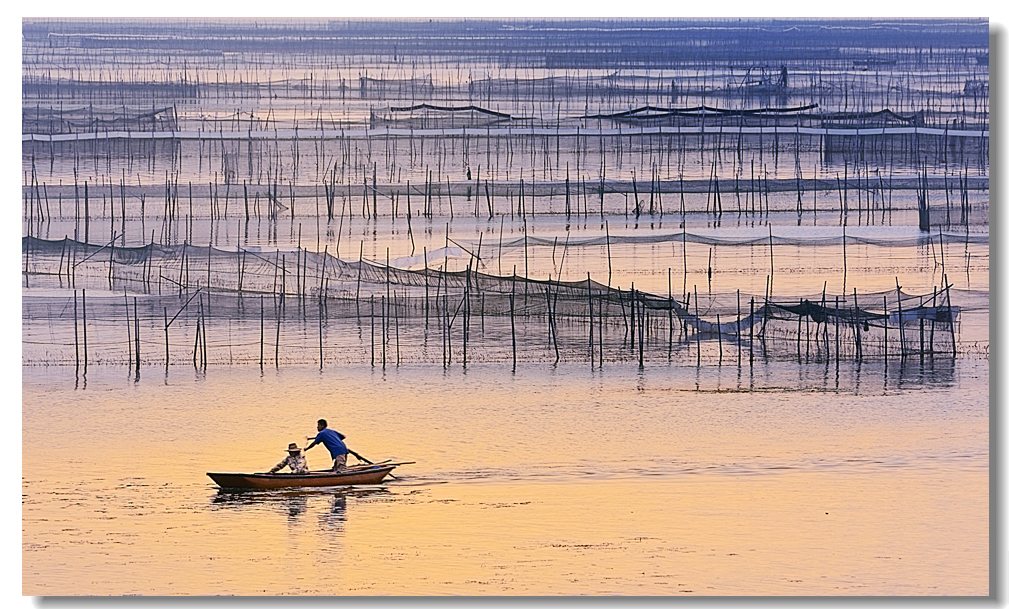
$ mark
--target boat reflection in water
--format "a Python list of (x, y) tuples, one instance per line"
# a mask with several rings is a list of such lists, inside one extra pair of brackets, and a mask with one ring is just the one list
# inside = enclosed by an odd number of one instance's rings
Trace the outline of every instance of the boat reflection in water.
[(309, 509), (318, 513), (320, 525), (338, 528), (346, 521), (347, 504), (390, 495), (389, 489), (384, 487), (344, 487), (337, 488), (260, 491), (248, 491), (219, 489), (211, 500), (213, 510), (234, 509), (244, 511), (255, 511), (284, 514), (291, 523), (298, 522)]

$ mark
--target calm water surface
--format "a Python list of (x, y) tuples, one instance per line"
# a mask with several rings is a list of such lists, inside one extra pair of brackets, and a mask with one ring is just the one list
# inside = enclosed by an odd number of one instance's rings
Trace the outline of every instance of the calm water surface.
[[(25, 594), (475, 594), (693, 594), (984, 595), (988, 590), (988, 361), (966, 360), (900, 367), (800, 366), (781, 362), (717, 368), (615, 366), (591, 373), (585, 366), (520, 368), (515, 375), (497, 365), (444, 371), (440, 367), (414, 366), (383, 372), (369, 368), (255, 370), (223, 368), (199, 376), (183, 368), (145, 370), (140, 383), (128, 382), (125, 368), (97, 367), (76, 390), (71, 369), (24, 368), (23, 394), (23, 590)], [(347, 435), (350, 446), (370, 459), (416, 460), (381, 487), (236, 494), (219, 492), (205, 471), (264, 471), (282, 458), (288, 441), (303, 442), (321, 416)], [(322, 447), (308, 452), (313, 469), (328, 464)]]

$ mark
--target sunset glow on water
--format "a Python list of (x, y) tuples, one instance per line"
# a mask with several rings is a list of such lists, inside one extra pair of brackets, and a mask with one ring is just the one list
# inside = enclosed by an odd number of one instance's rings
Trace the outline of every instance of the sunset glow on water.
[[(135, 385), (121, 374), (96, 376), (82, 392), (67, 385), (66, 373), (42, 372), (25, 384), (25, 593), (42, 595), (71, 586), (82, 594), (235, 594), (426, 594), (443, 593), (530, 594), (908, 594), (984, 594), (987, 583), (987, 384), (978, 380), (986, 367), (964, 362), (938, 387), (911, 377), (856, 391), (835, 391), (815, 375), (786, 390), (800, 372), (756, 370), (755, 391), (735, 391), (736, 370), (702, 372), (699, 382), (690, 368), (648, 371), (521, 370), (518, 375), (478, 367), (465, 373), (410, 367), (382, 374), (366, 369), (241, 372), (200, 377), (178, 370), (166, 382), (156, 371)], [(301, 441), (324, 415), (365, 458), (416, 460), (381, 487), (233, 494), (218, 492), (205, 471), (264, 471), (280, 459), (288, 442)], [(327, 466), (321, 447), (308, 452), (311, 467)], [(275, 567), (278, 561), (295, 569), (298, 579)], [(50, 441), (68, 434), (78, 439), (70, 445)], [(195, 567), (179, 571), (178, 560)]]
[[(22, 593), (31, 596), (571, 596), (987, 596), (989, 592), (990, 355), (991, 351), (988, 28), (986, 20), (481, 20), (57, 20), (22, 21), (21, 413)], [(217, 486), (207, 473), (264, 473), (313, 436), (322, 417), (365, 459), (397, 466), (381, 483), (241, 491)], [(329, 468), (333, 458), (321, 445), (306, 453), (311, 470)]]

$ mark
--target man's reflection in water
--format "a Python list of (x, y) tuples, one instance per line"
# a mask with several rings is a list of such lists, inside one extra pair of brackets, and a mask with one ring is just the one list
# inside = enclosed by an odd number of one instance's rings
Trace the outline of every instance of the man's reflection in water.
[(345, 491), (339, 491), (333, 494), (332, 499), (329, 505), (329, 510), (321, 513), (319, 517), (320, 524), (325, 527), (335, 529), (342, 529), (343, 525), (346, 521), (347, 499), (347, 495)]

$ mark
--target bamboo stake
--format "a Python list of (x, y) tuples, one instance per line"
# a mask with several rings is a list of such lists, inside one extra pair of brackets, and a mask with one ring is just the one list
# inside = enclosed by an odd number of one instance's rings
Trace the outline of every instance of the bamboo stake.
[(83, 375), (86, 380), (88, 364), (88, 352), (87, 329), (86, 304), (86, 289), (82, 289), (81, 292), (82, 327), (84, 360), (83, 367)]
[(165, 344), (165, 372), (167, 377), (170, 360), (169, 353), (169, 324), (167, 316), (167, 307), (163, 307), (164, 322)]
[(138, 312), (137, 297), (134, 297), (134, 329), (135, 349), (134, 349), (136, 368), (136, 380), (139, 381), (140, 375), (140, 330)]
[(124, 291), (124, 301), (126, 320), (128, 354), (127, 364), (128, 368), (132, 368), (133, 357), (132, 352), (132, 332), (130, 320), (129, 300), (125, 288)]
[(74, 291), (74, 328), (75, 334), (74, 338), (75, 354), (75, 377), (79, 375), (80, 365), (80, 354), (78, 332), (78, 317), (77, 294), (76, 288)]
[(750, 314), (749, 337), (749, 362), (751, 369), (753, 364), (753, 330), (755, 322), (754, 314), (755, 304), (755, 299), (751, 295), (750, 304)]
[(515, 298), (514, 293), (509, 294), (510, 314), (511, 334), (512, 356), (512, 373), (515, 374), (517, 363), (517, 347), (515, 327)]
[(318, 315), (319, 337), (319, 365), (320, 371), (322, 370), (324, 365), (323, 342), (323, 294), (322, 289), (320, 289), (318, 303)]
[(593, 306), (592, 295), (591, 274), (587, 272), (588, 309), (589, 317), (589, 342), (590, 368), (594, 368), (595, 361), (594, 356), (594, 325)]
[(263, 360), (262, 354), (263, 350), (263, 345), (265, 341), (266, 327), (265, 306), (262, 294), (259, 294), (259, 372), (262, 372)]
[(905, 336), (903, 322), (903, 317), (902, 302), (900, 296), (900, 286), (896, 276), (895, 278), (897, 303), (898, 307), (898, 325), (900, 340), (900, 352), (902, 360), (906, 356), (905, 341)]

